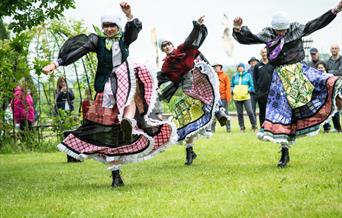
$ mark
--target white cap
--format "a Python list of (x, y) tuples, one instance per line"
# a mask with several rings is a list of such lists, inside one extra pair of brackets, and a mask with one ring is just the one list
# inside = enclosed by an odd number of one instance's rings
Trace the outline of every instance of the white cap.
[(121, 18), (117, 16), (109, 15), (105, 15), (101, 17), (101, 25), (102, 27), (104, 23), (112, 23), (116, 24), (119, 28), (119, 29), (123, 29), (122, 28)]
[(273, 29), (278, 30), (283, 30), (288, 29), (290, 25), (290, 21), (289, 17), (287, 13), (282, 11), (277, 11), (279, 12), (274, 13), (272, 17), (271, 25)]
[(162, 37), (158, 40), (158, 46), (161, 50), (162, 48), (162, 43), (164, 42), (168, 42), (173, 43), (171, 41), (166, 38)]

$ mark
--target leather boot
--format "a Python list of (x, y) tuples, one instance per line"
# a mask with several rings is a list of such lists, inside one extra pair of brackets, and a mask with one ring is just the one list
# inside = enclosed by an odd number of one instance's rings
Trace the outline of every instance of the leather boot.
[(67, 155), (67, 162), (69, 163), (82, 162), (80, 160), (76, 159), (71, 156)]
[(124, 186), (124, 183), (120, 175), (120, 170), (115, 170), (113, 171), (112, 172), (112, 187), (114, 188), (122, 186)]
[(284, 147), (282, 147), (281, 152), (281, 157), (279, 161), (277, 166), (280, 168), (282, 168), (286, 167), (288, 163), (290, 160), (290, 158), (288, 148)]
[(192, 147), (188, 147), (187, 149), (186, 147), (186, 160), (185, 165), (191, 165), (194, 159), (196, 159), (197, 156), (195, 152), (194, 152)]

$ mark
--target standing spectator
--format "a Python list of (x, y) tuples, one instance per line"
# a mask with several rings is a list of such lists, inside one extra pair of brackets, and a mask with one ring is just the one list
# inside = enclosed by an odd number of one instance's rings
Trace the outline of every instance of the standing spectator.
[[(248, 63), (250, 66), (249, 70), (248, 68), (248, 73), (250, 73), (252, 78), (255, 76), (253, 76), (254, 72), (255, 65), (260, 61), (254, 57), (251, 57), (249, 61), (248, 62)], [(256, 116), (256, 111), (257, 97), (255, 93), (255, 90), (254, 90), (250, 92), (251, 100), (252, 107), (255, 118)]]
[[(340, 49), (340, 48), (338, 44), (333, 44), (330, 49), (331, 55), (327, 62), (327, 67), (328, 73), (330, 73), (336, 76), (342, 76), (342, 58), (340, 54), (339, 55)], [(333, 124), (336, 131), (341, 132), (341, 130), (340, 117), (339, 112), (336, 112), (334, 116), (332, 118)]]
[[(227, 115), (229, 114), (228, 111), (228, 106), (231, 99), (230, 82), (229, 77), (222, 71), (223, 67), (221, 64), (217, 63), (213, 64), (215, 65), (212, 65), (215, 70), (216, 74), (217, 73), (220, 85), (219, 87), (220, 99), (222, 107), (224, 107)], [(227, 120), (226, 125), (226, 130), (227, 132), (231, 132), (231, 127), (230, 120)], [(214, 120), (214, 122), (212, 124), (212, 129), (211, 127), (212, 132), (215, 132), (216, 122), (216, 120)]]
[(320, 61), (320, 55), (317, 49), (318, 48), (312, 48), (311, 47), (310, 52), (311, 61), (308, 62), (308, 66), (315, 68), (317, 62)]
[(272, 79), (272, 76), (274, 69), (273, 65), (270, 64), (267, 56), (267, 52), (266, 48), (262, 48), (260, 51), (261, 58), (262, 58), (260, 62), (255, 66), (253, 76), (253, 80), (257, 99), (259, 107), (259, 119), (260, 125), (261, 127), (265, 119), (266, 109), (267, 100), (270, 87)]
[(85, 92), (85, 98), (82, 102), (82, 109), (83, 121), (86, 117), (86, 115), (89, 110), (90, 107), (92, 103), (92, 97), (89, 89), (88, 88)]
[(245, 65), (241, 62), (237, 67), (237, 72), (233, 75), (231, 83), (231, 88), (233, 95), (233, 99), (237, 110), (238, 118), (240, 129), (240, 131), (244, 132), (245, 130), (244, 120), (243, 113), (243, 106), (244, 106), (246, 110), (250, 120), (250, 122), (252, 126), (252, 130), (255, 131), (257, 128), (256, 121), (252, 108), (250, 97), (250, 92), (254, 91), (253, 79), (252, 78), (250, 74), (246, 71), (245, 70)]
[(74, 97), (73, 91), (72, 90), (68, 88), (66, 80), (64, 77), (59, 77), (57, 81), (56, 99), (55, 106), (55, 110), (56, 114), (58, 114), (58, 110), (61, 109), (67, 111), (73, 111), (74, 109), (73, 103)]
[[(58, 78), (57, 83), (56, 95), (55, 99), (56, 99), (54, 108), (56, 116), (57, 115), (59, 114), (59, 110), (63, 110), (69, 112), (73, 111), (74, 109), (73, 103), (74, 97), (73, 91), (70, 89), (68, 87), (65, 77), (62, 76)], [(82, 161), (78, 160), (67, 154), (67, 162), (80, 162)]]
[[(315, 68), (323, 73), (327, 73), (327, 69), (326, 65), (324, 61), (318, 61), (315, 66)], [(328, 133), (330, 130), (331, 129), (330, 120), (326, 120), (328, 121), (323, 125), (324, 133)]]
[(14, 97), (11, 103), (11, 105), (15, 122), (20, 125), (19, 126), (20, 130), (24, 131), (33, 129), (34, 117), (34, 104), (33, 99), (30, 92), (26, 89), (25, 85), (24, 84), (22, 85), (18, 85), (14, 90)]

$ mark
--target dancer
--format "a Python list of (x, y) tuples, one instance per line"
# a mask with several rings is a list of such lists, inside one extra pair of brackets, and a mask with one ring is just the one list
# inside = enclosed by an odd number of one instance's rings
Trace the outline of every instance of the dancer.
[(243, 21), (241, 17), (234, 18), (234, 22), (233, 37), (239, 42), (243, 44), (266, 44), (269, 61), (275, 68), (268, 97), (266, 109), (266, 118), (258, 134), (258, 138), (263, 140), (270, 141), (281, 144), (281, 158), (277, 167), (286, 167), (290, 159), (288, 150), (289, 145), (293, 144), (298, 136), (311, 135), (318, 133), (321, 123), (330, 118), (334, 114), (337, 109), (341, 111), (342, 105), (342, 101), (339, 95), (342, 85), (342, 78), (328, 74), (323, 74), (319, 71), (306, 65), (302, 62), (305, 56), (303, 45), (302, 38), (324, 27), (330, 23), (342, 9), (342, 1), (340, 1), (336, 7), (328, 11), (321, 16), (303, 25), (296, 22), (291, 23), (286, 12), (278, 12), (273, 15), (271, 23), (271, 27), (264, 28), (261, 32), (255, 35), (251, 32), (247, 26), (242, 26)]
[(62, 151), (77, 159), (91, 158), (109, 164), (112, 171), (112, 187), (124, 186), (120, 173), (120, 164), (139, 161), (148, 159), (171, 143), (171, 138), (176, 136), (171, 123), (167, 121), (153, 121), (148, 118), (155, 104), (157, 84), (153, 79), (148, 69), (143, 65), (127, 61), (129, 45), (136, 40), (142, 25), (140, 21), (132, 16), (131, 7), (127, 2), (123, 2), (119, 5), (128, 19), (124, 31), (122, 31), (119, 17), (110, 15), (101, 17), (101, 23), (104, 34), (79, 35), (66, 41), (62, 47), (57, 61), (43, 68), (44, 73), (48, 73), (60, 66), (68, 65), (90, 52), (97, 52), (98, 64), (94, 83), (96, 94), (96, 98), (85, 117), (84, 124), (76, 130), (65, 133), (65, 140), (57, 147)]
[[(217, 106), (219, 99), (219, 85), (216, 73), (211, 66), (206, 63), (205, 59), (198, 49), (202, 44), (207, 35), (207, 29), (203, 22), (205, 16), (201, 16), (197, 21), (193, 21), (193, 28), (190, 34), (182, 44), (175, 48), (170, 40), (166, 39), (160, 39), (159, 42), (160, 49), (166, 54), (162, 68), (158, 75), (158, 82), (160, 95), (159, 99), (168, 102), (170, 108), (172, 109), (174, 121), (177, 127), (178, 141), (186, 141), (186, 165), (191, 165), (193, 161), (197, 156), (193, 149), (193, 144), (195, 136), (201, 130), (205, 130), (208, 125), (210, 125), (217, 110)], [(222, 109), (217, 112), (221, 126), (226, 124), (227, 117)]]

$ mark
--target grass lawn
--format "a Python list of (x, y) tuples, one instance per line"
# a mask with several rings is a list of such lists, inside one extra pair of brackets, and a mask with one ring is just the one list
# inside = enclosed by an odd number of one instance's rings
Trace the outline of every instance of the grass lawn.
[(67, 164), (65, 155), (59, 152), (51, 153), (32, 153), (0, 155), (0, 217), (194, 217), (335, 217), (342, 217), (342, 135), (335, 133), (324, 134), (299, 139), (290, 151), (291, 159), (289, 167), (285, 169), (275, 168), (279, 157), (279, 147), (274, 144), (257, 141), (254, 132), (239, 133), (235, 120), (233, 132), (227, 135), (221, 127), (210, 140), (202, 139), (196, 142), (195, 149), (198, 156), (191, 167), (184, 166), (185, 150), (183, 146), (175, 145), (165, 152), (148, 161), (124, 166), (121, 173), (126, 186), (115, 189), (111, 188), (110, 172), (106, 170), (106, 166), (92, 160), (87, 160), (83, 163)]

